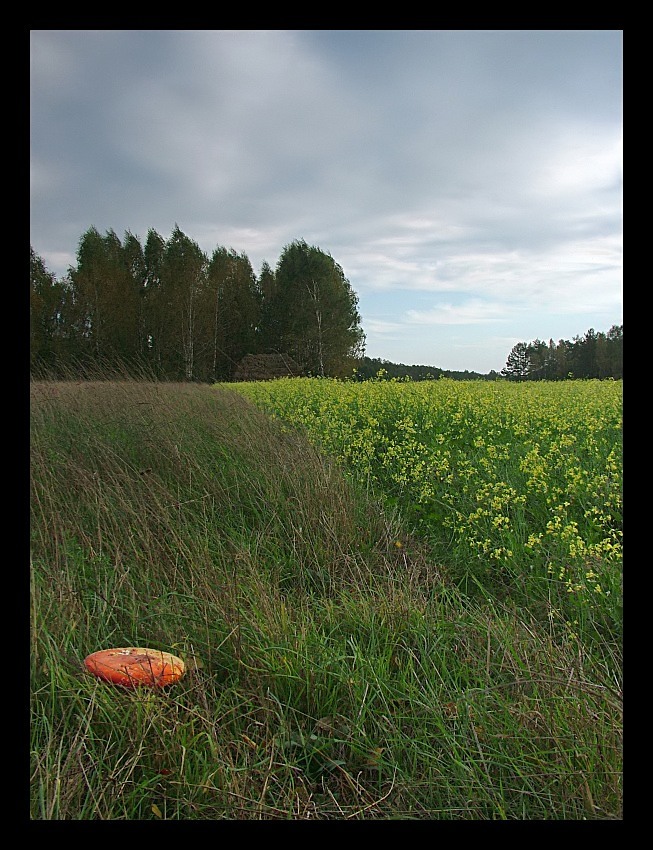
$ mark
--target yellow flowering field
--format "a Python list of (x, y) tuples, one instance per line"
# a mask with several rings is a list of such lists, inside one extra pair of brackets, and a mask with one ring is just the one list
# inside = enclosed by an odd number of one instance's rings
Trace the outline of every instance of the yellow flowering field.
[(327, 379), (299, 378), (229, 385), (278, 418), (305, 429), (310, 438), (336, 456), (388, 503), (399, 507), (406, 518), (469, 577), (481, 582), (533, 588), (533, 581), (571, 617), (591, 610), (612, 627), (620, 617), (622, 546), (622, 381), (500, 382), (438, 380), (421, 382), (376, 380), (360, 383)]

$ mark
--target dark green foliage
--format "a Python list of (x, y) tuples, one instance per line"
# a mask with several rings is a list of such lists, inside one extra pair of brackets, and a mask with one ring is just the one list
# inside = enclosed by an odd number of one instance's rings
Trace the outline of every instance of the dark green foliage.
[(401, 380), (420, 381), (437, 379), (441, 377), (464, 381), (473, 380), (485, 380), (494, 381), (500, 378), (499, 374), (493, 370), (486, 374), (471, 371), (444, 370), (436, 367), (425, 365), (409, 365), (401, 363), (396, 363), (380, 358), (362, 357), (358, 363), (353, 376), (355, 381), (376, 380)]
[[(265, 261), (258, 280), (246, 255), (218, 246), (210, 258), (177, 225), (167, 241), (151, 228), (143, 248), (137, 236), (126, 232), (123, 244), (112, 230), (103, 236), (92, 226), (80, 239), (76, 267), (70, 270), (69, 279), (58, 283), (31, 249), (31, 299), (30, 303), (32, 368), (39, 374), (46, 368), (53, 377), (101, 364), (105, 368), (121, 368), (128, 373), (146, 372), (166, 380), (207, 381), (231, 380), (239, 363), (248, 355), (281, 353), (296, 361), (300, 372), (333, 376), (347, 375), (363, 351), (364, 337), (357, 308), (357, 298), (341, 269), (329, 255), (300, 241), (286, 247), (275, 274)], [(55, 364), (55, 336), (58, 340), (58, 359)]]
[(572, 378), (583, 379), (599, 379), (612, 378), (616, 380), (623, 378), (623, 325), (613, 325), (607, 333), (597, 332), (590, 328), (583, 337), (576, 336), (571, 342), (560, 339), (556, 345), (551, 338), (548, 344), (538, 339), (530, 343), (521, 342), (516, 344), (510, 352), (506, 365), (501, 374), (510, 380), (563, 380)]
[(266, 282), (270, 292), (261, 320), (261, 336), (269, 350), (288, 352), (307, 374), (341, 377), (351, 372), (351, 367), (363, 353), (364, 337), (357, 308), (358, 300), (341, 268), (330, 255), (300, 239), (286, 246), (278, 263), (273, 285), (268, 272)]
[(259, 285), (248, 258), (244, 254), (218, 247), (214, 252), (208, 265), (205, 310), (207, 315), (211, 317), (211, 335), (209, 348), (204, 351), (203, 372), (211, 380), (229, 380), (232, 376), (237, 363), (246, 355), (255, 351), (257, 346), (256, 331), (260, 316), (261, 300)]
[(70, 296), (69, 289), (64, 281), (56, 281), (53, 275), (47, 271), (41, 258), (30, 247), (30, 363), (32, 368), (42, 368), (51, 369), (55, 367), (64, 330), (64, 317)]
[(161, 339), (156, 342), (165, 376), (175, 380), (192, 380), (196, 378), (195, 363), (197, 352), (202, 342), (202, 320), (201, 301), (206, 278), (206, 257), (198, 246), (176, 226), (166, 246), (162, 261), (160, 276), (159, 302), (163, 309), (161, 313)]
[[(133, 276), (120, 240), (113, 231), (108, 231), (104, 237), (92, 226), (80, 239), (77, 257), (77, 268), (71, 269), (72, 299), (71, 307), (72, 319), (70, 324), (75, 334), (74, 348), (77, 357), (85, 362), (102, 359), (108, 362), (133, 362), (138, 356), (140, 347), (139, 332), (140, 290), (143, 284), (142, 280)], [(131, 237), (130, 250), (133, 254), (133, 237)]]
[(502, 370), (502, 374), (512, 380), (520, 381), (525, 379), (529, 372), (529, 362), (528, 347), (524, 342), (519, 342), (513, 347), (509, 355), (506, 363), (506, 367)]
[(168, 241), (150, 228), (143, 246), (137, 236), (127, 231), (122, 242), (112, 229), (103, 236), (92, 226), (80, 238), (76, 264), (63, 279), (57, 281), (30, 247), (30, 366), (32, 374), (58, 377), (107, 370), (133, 375), (149, 374), (160, 379), (211, 382), (233, 380), (239, 365), (247, 356), (280, 355), (293, 360), (293, 374), (346, 378), (427, 380), (444, 376), (456, 380), (553, 380), (623, 377), (623, 325), (613, 325), (607, 333), (590, 331), (572, 340), (521, 342), (514, 346), (501, 374), (443, 370), (435, 366), (398, 364), (363, 356), (365, 343), (357, 297), (343, 271), (329, 254), (298, 239), (285, 247), (274, 271), (264, 261), (258, 279), (247, 256), (218, 245), (210, 258), (176, 225)]

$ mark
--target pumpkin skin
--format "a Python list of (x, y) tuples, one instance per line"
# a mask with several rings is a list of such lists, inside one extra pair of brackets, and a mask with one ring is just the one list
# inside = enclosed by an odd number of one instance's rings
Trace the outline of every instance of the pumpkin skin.
[(139, 647), (125, 647), (101, 650), (87, 656), (83, 663), (87, 671), (107, 682), (125, 687), (132, 688), (142, 685), (153, 687), (163, 687), (174, 683), (180, 679), (185, 670), (184, 662), (179, 658), (163, 651)]

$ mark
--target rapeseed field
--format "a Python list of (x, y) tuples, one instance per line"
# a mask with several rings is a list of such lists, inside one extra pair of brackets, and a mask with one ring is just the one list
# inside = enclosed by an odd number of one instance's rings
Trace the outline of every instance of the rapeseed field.
[(299, 378), (230, 385), (268, 412), (303, 431), (391, 506), (396, 504), (416, 532), (430, 541), (436, 554), (449, 565), (453, 579), (471, 592), (500, 593), (523, 599), (573, 635), (580, 630), (594, 636), (621, 636), (622, 584), (622, 381), (512, 382), (455, 381), (448, 379), (418, 382), (378, 379), (361, 383), (327, 379)]

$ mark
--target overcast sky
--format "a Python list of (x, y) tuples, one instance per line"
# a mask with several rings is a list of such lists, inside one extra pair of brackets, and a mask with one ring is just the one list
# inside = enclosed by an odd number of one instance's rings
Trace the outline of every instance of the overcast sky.
[(569, 338), (622, 323), (622, 32), (618, 30), (139, 30), (95, 31), (37, 30), (31, 32), (31, 245), (58, 278), (75, 262), (79, 238), (90, 227), (135, 235), (144, 243), (150, 227), (167, 239), (176, 225), (209, 255), (219, 246), (247, 254), (257, 275), (264, 260), (274, 269), (285, 246), (300, 238), (332, 255), (358, 295), (367, 355), (397, 362), (479, 372), (500, 371), (516, 342)]

